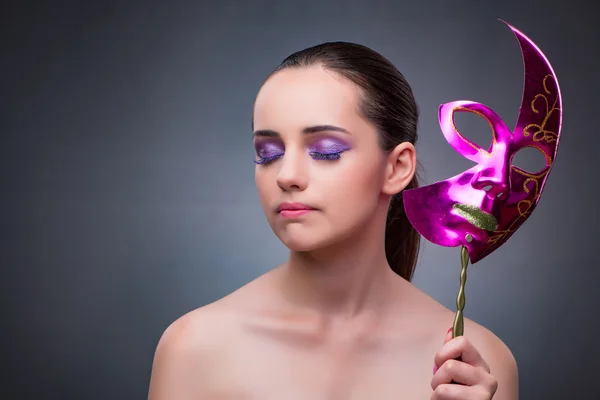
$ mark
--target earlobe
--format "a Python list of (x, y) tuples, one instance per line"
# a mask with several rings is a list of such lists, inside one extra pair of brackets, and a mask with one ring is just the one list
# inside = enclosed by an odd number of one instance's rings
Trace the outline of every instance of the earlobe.
[(387, 160), (385, 179), (382, 190), (386, 195), (394, 195), (400, 192), (410, 183), (414, 176), (416, 169), (416, 151), (414, 145), (408, 142), (405, 142), (400, 144), (389, 153)]

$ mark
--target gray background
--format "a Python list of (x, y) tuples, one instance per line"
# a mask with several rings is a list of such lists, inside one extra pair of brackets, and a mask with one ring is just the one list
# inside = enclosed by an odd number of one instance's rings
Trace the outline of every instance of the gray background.
[[(439, 129), (436, 113), (439, 103), (461, 99), (481, 101), (499, 113), (511, 127), (516, 120), (523, 82), (521, 54), (513, 35), (496, 17), (510, 22), (535, 41), (551, 61), (561, 84), (564, 101), (564, 122), (559, 155), (537, 210), (508, 243), (469, 271), (466, 315), (491, 329), (511, 347), (520, 367), (522, 399), (597, 399), (598, 330), (597, 317), (599, 266), (594, 254), (597, 231), (597, 142), (593, 141), (598, 129), (598, 7), (578, 2), (520, 1), (482, 2), (348, 0), (343, 2), (324, 1), (172, 2), (153, 5), (125, 1), (22, 3), (3, 6), (2, 106), (0, 160), (2, 173), (1, 220), (2, 373), (0, 393), (16, 398), (143, 399), (146, 395), (154, 348), (163, 330), (180, 315), (225, 295), (282, 261), (287, 254), (266, 223), (254, 188), (250, 121), (253, 99), (264, 77), (289, 53), (320, 42), (338, 40), (359, 42), (381, 52), (399, 67), (414, 88), (421, 112), (419, 155), (426, 184), (449, 177), (473, 165), (448, 147)], [(414, 283), (452, 309), (460, 274), (458, 250), (424, 244)], [(464, 134), (486, 146), (490, 139), (486, 123), (467, 116), (458, 122)], [(536, 159), (524, 158), (524, 166)]]

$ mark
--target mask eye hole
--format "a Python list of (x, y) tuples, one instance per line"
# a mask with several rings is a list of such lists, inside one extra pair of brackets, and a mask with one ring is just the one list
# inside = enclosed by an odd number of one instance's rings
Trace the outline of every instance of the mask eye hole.
[(524, 147), (516, 152), (513, 157), (511, 161), (512, 166), (516, 167), (531, 174), (535, 174), (540, 172), (547, 167), (547, 161), (542, 152), (538, 148), (532, 147)]
[(461, 136), (462, 136), (476, 144), (484, 150), (489, 151), (492, 144), (493, 134), (489, 122), (484, 118), (472, 112), (458, 112), (454, 114), (454, 122), (457, 129)]

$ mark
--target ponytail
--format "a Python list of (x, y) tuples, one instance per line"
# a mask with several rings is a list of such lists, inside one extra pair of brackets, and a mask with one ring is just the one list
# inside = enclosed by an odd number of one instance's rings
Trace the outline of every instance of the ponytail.
[[(394, 272), (410, 282), (413, 276), (416, 265), (420, 242), (420, 235), (411, 224), (406, 215), (403, 203), (402, 192), (393, 197), (390, 203), (387, 218), (387, 222), (385, 234), (385, 247), (386, 257), (389, 264)], [(415, 174), (409, 185), (404, 189), (413, 189), (419, 186), (417, 174)]]

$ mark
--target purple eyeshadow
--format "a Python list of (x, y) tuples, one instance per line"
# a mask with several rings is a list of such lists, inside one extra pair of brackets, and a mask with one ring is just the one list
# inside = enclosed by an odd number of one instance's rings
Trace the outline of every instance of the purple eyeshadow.
[[(333, 138), (324, 138), (312, 143), (308, 151), (308, 152), (315, 160), (332, 160), (339, 159), (341, 153), (350, 149), (351, 147), (343, 141)], [(259, 159), (254, 162), (258, 164), (266, 164), (280, 157), (285, 153), (285, 149), (281, 142), (277, 141), (261, 141), (263, 140), (255, 142), (255, 147), (256, 153)]]
[(259, 157), (264, 158), (272, 157), (278, 155), (283, 154), (284, 150), (281, 145), (273, 142), (262, 141), (257, 143), (255, 149), (256, 147), (256, 152)]
[(320, 153), (325, 154), (339, 153), (350, 149), (349, 145), (342, 141), (330, 138), (326, 138), (328, 139), (323, 139), (312, 145), (310, 149), (311, 152), (316, 152)]

